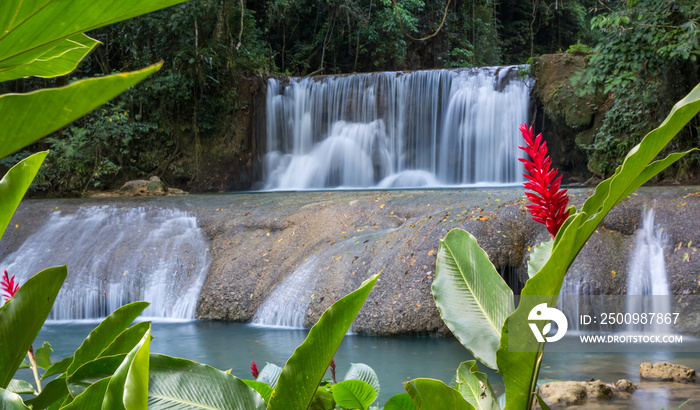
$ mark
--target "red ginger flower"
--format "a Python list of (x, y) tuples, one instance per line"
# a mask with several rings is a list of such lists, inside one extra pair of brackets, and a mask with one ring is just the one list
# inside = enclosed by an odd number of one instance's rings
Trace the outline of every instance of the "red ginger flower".
[(6, 302), (8, 301), (15, 295), (19, 288), (19, 285), (14, 282), (15, 277), (14, 274), (10, 279), (7, 272), (7, 271), (3, 269), (3, 276), (0, 276), (0, 290), (4, 294), (2, 295)]
[(254, 362), (255, 361), (251, 361), (251, 371), (254, 378), (257, 379), (258, 375), (259, 377), (259, 372), (257, 366)]
[(526, 206), (532, 215), (532, 219), (545, 225), (550, 234), (555, 237), (560, 228), (569, 215), (567, 207), (568, 201), (567, 190), (560, 190), (561, 175), (555, 178), (557, 169), (550, 170), (552, 160), (547, 154), (547, 147), (540, 134), (533, 140), (533, 132), (532, 127), (528, 128), (525, 124), (521, 124), (519, 128), (527, 144), (526, 147), (518, 146), (531, 157), (531, 161), (523, 158), (519, 158), (530, 175), (523, 174), (529, 181), (523, 184), (525, 188), (534, 191), (535, 193), (525, 192), (532, 203)]
[(331, 361), (329, 368), (330, 367), (333, 382), (336, 383), (336, 366), (333, 358)]

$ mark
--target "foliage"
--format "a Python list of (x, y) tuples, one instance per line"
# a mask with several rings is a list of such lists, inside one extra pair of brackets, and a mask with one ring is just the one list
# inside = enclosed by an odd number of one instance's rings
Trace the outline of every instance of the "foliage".
[[(648, 130), (659, 125), (670, 108), (669, 102), (678, 100), (690, 90), (700, 79), (697, 60), (700, 55), (700, 6), (694, 2), (651, 0), (642, 2), (617, 1), (609, 4), (610, 8), (592, 19), (591, 24), (593, 29), (603, 34), (588, 62), (588, 66), (573, 79), (579, 93), (583, 95), (599, 90), (610, 95), (609, 109), (590, 149), (593, 157), (588, 167), (602, 175), (610, 175), (620, 163), (626, 151), (638, 143)], [(699, 121), (695, 119), (678, 137), (671, 148), (675, 150), (686, 150), (697, 145)], [(692, 173), (700, 164), (700, 156), (695, 154), (684, 160), (679, 173)]]
[[(589, 237), (612, 208), (644, 183), (687, 153), (676, 153), (657, 161), (653, 160), (671, 140), (700, 110), (700, 84), (689, 95), (677, 103), (662, 125), (648, 134), (640, 143), (631, 150), (613, 176), (599, 184), (592, 196), (587, 199), (580, 211), (570, 207), (570, 215), (556, 235), (551, 246), (551, 254), (546, 256), (547, 247), (541, 246), (533, 253), (535, 260), (529, 266), (530, 270), (540, 269), (526, 282), (518, 308), (503, 323), (500, 340), (500, 348), (494, 352), (497, 357), (497, 366), (502, 374), (506, 389), (506, 408), (531, 408), (535, 398), (537, 378), (544, 348), (531, 334), (528, 324), (528, 314), (533, 307), (542, 303), (555, 305), (566, 272)], [(454, 291), (455, 283), (443, 279), (456, 277), (455, 272), (479, 272), (479, 275), (460, 275), (459, 287), (467, 289), (479, 289), (488, 288), (487, 284), (502, 280), (493, 266), (485, 266), (483, 253), (469, 233), (457, 229), (450, 232), (440, 245), (433, 292), (437, 304), (446, 323), (457, 322), (466, 332), (483, 333), (480, 329), (491, 324), (487, 317), (470, 315), (464, 310), (465, 303), (441, 303), (441, 295)], [(471, 293), (487, 299), (490, 304), (502, 301), (500, 295), (490, 295), (486, 290)], [(471, 340), (464, 346), (472, 352), (485, 347), (481, 340)], [(460, 242), (462, 256), (454, 252), (453, 237), (465, 237)], [(449, 394), (445, 392), (425, 393), (432, 398)], [(474, 300), (474, 295), (465, 294), (466, 300)]]
[(63, 139), (54, 134), (45, 140), (51, 147), (46, 162), (39, 172), (33, 186), (36, 191), (64, 195), (68, 194), (79, 195), (90, 189), (98, 189), (109, 184), (117, 178), (132, 179), (140, 175), (140, 168), (144, 165), (156, 168), (159, 158), (152, 157), (156, 150), (139, 150), (144, 145), (141, 139), (146, 133), (157, 128), (155, 124), (142, 121), (134, 121), (124, 106), (122, 101), (115, 103), (107, 103), (83, 119), (63, 130)]
[(41, 354), (42, 368), (46, 368), (43, 377), (56, 376), (39, 395), (25, 382), (10, 383), (28, 348), (46, 319), (66, 275), (65, 266), (41, 272), (22, 285), (13, 298), (0, 308), (0, 330), (16, 336), (6, 344), (3, 338), (0, 360), (4, 362), (0, 376), (0, 404), (24, 409), (22, 402), (14, 392), (3, 390), (10, 385), (16, 390), (36, 397), (25, 402), (35, 409), (53, 408), (78, 409), (84, 408), (129, 409), (161, 408), (177, 408), (193, 406), (230, 410), (316, 408), (312, 403), (323, 403), (323, 392), (330, 393), (325, 396), (331, 407), (368, 409), (377, 396), (379, 383), (375, 372), (366, 365), (353, 364), (342, 382), (335, 384), (321, 380), (342, 339), (375, 283), (378, 275), (369, 278), (354, 292), (340, 299), (328, 309), (282, 369), (268, 363), (257, 381), (244, 381), (226, 372), (187, 360), (149, 353), (151, 324), (146, 322), (128, 326), (149, 304), (137, 301), (121, 307), (107, 317), (91, 332), (72, 356), (49, 366), (48, 349)]
[(502, 25), (502, 29), (499, 34), (500, 42), (500, 47), (504, 56), (503, 63), (508, 64), (521, 64), (536, 55), (552, 53), (566, 49), (569, 45), (578, 43), (589, 44), (595, 40), (595, 33), (590, 30), (589, 22), (597, 2), (586, 0), (562, 2), (558, 1), (533, 0), (527, 2), (514, 0), (502, 0), (500, 4), (499, 19)]

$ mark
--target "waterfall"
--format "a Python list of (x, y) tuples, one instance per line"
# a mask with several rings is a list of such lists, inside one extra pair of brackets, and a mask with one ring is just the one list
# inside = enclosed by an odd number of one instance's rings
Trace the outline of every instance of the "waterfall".
[(581, 327), (579, 320), (581, 315), (589, 315), (600, 319), (602, 313), (618, 312), (622, 302), (619, 297), (624, 297), (624, 308), (622, 313), (632, 314), (665, 313), (671, 312), (671, 299), (665, 266), (664, 249), (668, 241), (663, 229), (655, 226), (654, 209), (644, 211), (642, 226), (636, 233), (632, 253), (628, 262), (627, 291), (625, 295), (605, 295), (586, 281), (586, 274), (574, 275), (569, 274), (565, 277), (558, 301), (558, 307), (567, 317), (570, 331), (597, 328), (602, 331), (624, 330), (637, 333), (641, 332), (658, 334), (672, 332), (672, 325), (652, 323), (623, 326), (597, 323)]
[[(252, 323), (261, 326), (291, 328), (304, 328), (309, 304), (314, 300), (317, 283), (325, 271), (334, 263), (346, 263), (365, 250), (367, 242), (375, 241), (387, 234), (396, 230), (396, 228), (372, 232), (345, 239), (310, 256), (290, 273), (276, 286), (259, 306), (253, 318)], [(346, 261), (340, 262), (344, 256)]]
[(277, 286), (263, 302), (257, 310), (251, 323), (258, 325), (286, 328), (304, 328), (308, 305), (311, 301), (317, 277), (316, 270), (321, 268), (317, 263), (319, 259), (319, 254), (314, 254), (306, 260), (289, 275), (282, 283)]
[[(632, 256), (629, 262), (629, 270), (627, 288), (627, 312), (640, 314), (649, 312), (660, 313), (672, 313), (669, 287), (665, 265), (664, 248), (668, 244), (668, 239), (663, 230), (655, 226), (654, 209), (650, 209), (645, 212), (642, 225), (642, 229), (637, 232)], [(637, 330), (650, 331), (654, 333), (670, 333), (672, 326), (665, 324), (660, 324), (656, 323), (632, 325), (629, 330)]]
[(389, 72), (317, 78), (292, 78), (285, 87), (278, 78), (268, 80), (266, 111), (267, 144), (263, 165), (264, 189), (377, 188), (436, 186), (461, 186), (479, 184), (514, 184), (522, 181), (519, 149), (519, 123), (527, 122), (530, 91), (527, 82), (517, 76), (517, 67), (488, 67), (475, 69), (439, 70), (408, 72)]
[(63, 214), (59, 211), (54, 212), (43, 226), (25, 240), (19, 249), (0, 262), (0, 267), (15, 275), (21, 284), (34, 274), (51, 266), (67, 264), (68, 276), (57, 298), (49, 318), (55, 320), (73, 320), (105, 317), (120, 306), (138, 300), (143, 300), (152, 303), (142, 315), (152, 317), (187, 319), (194, 318), (197, 300), (209, 265), (206, 240), (194, 216), (178, 210), (155, 208), (121, 208), (110, 206), (81, 208), (74, 214)]

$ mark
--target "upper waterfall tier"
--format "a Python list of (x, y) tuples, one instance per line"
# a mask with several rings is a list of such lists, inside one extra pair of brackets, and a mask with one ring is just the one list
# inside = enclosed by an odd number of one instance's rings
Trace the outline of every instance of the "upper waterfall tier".
[(279, 79), (269, 79), (267, 91), (267, 144), (264, 162), (264, 187), (269, 189), (371, 188), (422, 187), (510, 184), (522, 182), (518, 145), (520, 138), (518, 128), (520, 123), (527, 122), (530, 90), (527, 83), (518, 76), (517, 67), (488, 67), (473, 69), (419, 71), (409, 73), (389, 72), (317, 78), (291, 78), (286, 86)]

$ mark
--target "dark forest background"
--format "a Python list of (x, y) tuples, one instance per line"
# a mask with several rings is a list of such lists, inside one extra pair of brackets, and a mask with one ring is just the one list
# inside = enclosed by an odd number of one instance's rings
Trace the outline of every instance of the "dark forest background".
[[(170, 185), (202, 192), (228, 188), (210, 181), (222, 176), (202, 170), (215, 161), (229, 162), (229, 169), (249, 166), (255, 160), (252, 143), (235, 135), (243, 114), (251, 109), (256, 80), (272, 75), (302, 76), (322, 74), (523, 64), (535, 62), (540, 55), (555, 53), (584, 57), (585, 64), (566, 83), (581, 98), (599, 101), (593, 109), (605, 111), (592, 139), (578, 148), (602, 164), (597, 171), (601, 176), (612, 172), (626, 151), (664, 118), (671, 106), (699, 82), (700, 5), (697, 1), (491, 0), (268, 0), (191, 0), (180, 5), (88, 33), (102, 43), (72, 75), (51, 80), (29, 79), (2, 84), (3, 92), (27, 92), (40, 87), (65, 85), (76, 79), (138, 69), (163, 59), (164, 67), (141, 84), (77, 122), (29, 148), (29, 152), (49, 148), (52, 152), (31, 190), (37, 195), (81, 196), (90, 191), (115, 188), (126, 180), (157, 175)], [(700, 163), (698, 155), (691, 155), (670, 172), (680, 180), (697, 178)], [(697, 118), (674, 143), (674, 150), (699, 146)], [(26, 150), (1, 161), (0, 169), (27, 155)]]

